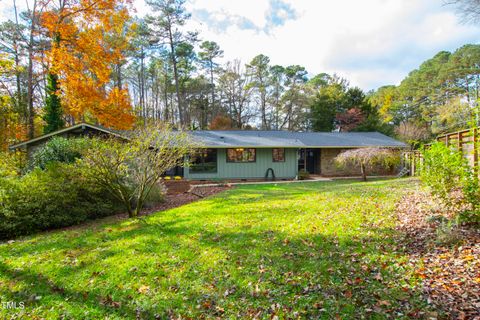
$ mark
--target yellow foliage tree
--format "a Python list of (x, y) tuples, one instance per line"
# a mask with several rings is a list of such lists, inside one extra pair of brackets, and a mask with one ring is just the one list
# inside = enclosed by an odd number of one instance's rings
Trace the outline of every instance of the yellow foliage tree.
[[(12, 102), (8, 86), (2, 81), (0, 81), (0, 151), (6, 151), (9, 145), (26, 137), (26, 131), (21, 121), (20, 116), (15, 110)], [(0, 55), (0, 75), (2, 79), (10, 77), (15, 73), (15, 68), (13, 60), (7, 58), (6, 56)]]
[(127, 88), (122, 87), (121, 81), (111, 81), (116, 67), (124, 63), (124, 54), (129, 45), (130, 31), (127, 23), (130, 17), (128, 10), (128, 0), (62, 0), (57, 8), (50, 3), (45, 4), (50, 9), (45, 11), (41, 18), (41, 24), (47, 31), (52, 40), (52, 45), (47, 55), (50, 64), (49, 72), (59, 76), (59, 90), (64, 114), (71, 116), (77, 121), (82, 121), (86, 118), (93, 118), (101, 124), (110, 127), (118, 129), (130, 129), (134, 122), (134, 118)]

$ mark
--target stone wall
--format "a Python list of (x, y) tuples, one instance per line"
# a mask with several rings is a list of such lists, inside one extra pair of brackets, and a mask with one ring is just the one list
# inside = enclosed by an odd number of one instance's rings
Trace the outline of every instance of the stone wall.
[[(326, 148), (321, 150), (321, 157), (320, 163), (322, 176), (357, 176), (361, 175), (361, 171), (359, 166), (340, 167), (336, 164), (335, 159), (336, 156), (343, 151), (348, 149), (332, 148)], [(380, 166), (371, 170), (367, 171), (367, 175), (391, 175), (396, 173), (396, 168), (390, 168), (386, 169)]]

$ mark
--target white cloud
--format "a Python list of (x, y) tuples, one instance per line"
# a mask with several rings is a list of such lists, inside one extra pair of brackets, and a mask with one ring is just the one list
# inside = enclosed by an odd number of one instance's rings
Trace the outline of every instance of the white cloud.
[[(454, 8), (443, 6), (441, 0), (338, 0), (334, 1), (320, 0), (244, 0), (240, 1), (224, 0), (189, 0), (186, 5), (188, 11), (194, 13), (188, 27), (199, 30), (202, 39), (217, 41), (226, 54), (224, 60), (240, 59), (246, 63), (256, 55), (262, 53), (268, 55), (273, 63), (284, 65), (297, 64), (305, 66), (311, 75), (322, 72), (337, 73), (349, 79), (351, 83), (367, 90), (385, 84), (397, 84), (415, 67), (441, 50), (454, 50), (466, 43), (478, 43), (480, 39), (480, 28), (461, 24), (455, 14)], [(135, 0), (134, 5), (138, 14), (143, 15), (149, 11), (143, 0)], [(9, 12), (7, 0), (1, 0), (0, 18), (5, 19)], [(280, 20), (272, 24), (272, 18)]]
[[(480, 28), (460, 24), (451, 7), (444, 7), (438, 0), (373, 0), (361, 1), (351, 0), (323, 1), (301, 0), (289, 0), (287, 1), (297, 13), (296, 19), (286, 21), (284, 25), (275, 27), (268, 33), (243, 30), (235, 24), (220, 32), (209, 27), (208, 23), (197, 22), (192, 24), (201, 30), (201, 36), (205, 39), (217, 41), (225, 51), (225, 59), (239, 58), (246, 62), (259, 53), (267, 54), (274, 63), (285, 65), (298, 64), (305, 66), (311, 74), (323, 72), (337, 73), (348, 78), (354, 84), (368, 90), (384, 84), (399, 83), (412, 69), (441, 50), (453, 50), (465, 43), (477, 43), (480, 38)], [(224, 1), (211, 6), (211, 2), (196, 0), (192, 7), (211, 11), (220, 10), (233, 16), (243, 16), (259, 26), (265, 25), (265, 14), (269, 9), (269, 0), (256, 0), (254, 6), (250, 2)]]

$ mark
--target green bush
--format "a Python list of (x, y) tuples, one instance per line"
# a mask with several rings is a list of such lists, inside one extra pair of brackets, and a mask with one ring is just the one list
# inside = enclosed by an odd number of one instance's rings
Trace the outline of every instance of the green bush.
[(432, 194), (440, 198), (445, 205), (461, 207), (466, 205), (470, 207), (471, 212), (474, 213), (478, 211), (479, 207), (480, 190), (478, 178), (469, 165), (461, 152), (451, 149), (442, 143), (436, 142), (429, 147), (424, 149), (423, 154), (423, 163), (421, 170), (420, 178), (431, 190)]
[(106, 190), (99, 188), (73, 165), (56, 162), (48, 164), (44, 170), (36, 169), (21, 177), (8, 177), (0, 178), (0, 238), (8, 238), (31, 233), (36, 231), (73, 225), (89, 219), (111, 215), (119, 210), (118, 206)]
[(457, 225), (451, 221), (447, 222), (443, 222), (437, 227), (436, 231), (436, 235), (435, 242), (440, 245), (445, 246), (451, 246), (456, 245), (462, 241), (462, 235)]
[(298, 179), (300, 180), (304, 180), (309, 179), (310, 175), (309, 172), (304, 169), (300, 169), (298, 172)]
[(18, 152), (19, 153), (5, 152), (0, 152), (0, 179), (2, 178), (19, 176), (25, 164), (25, 154)]
[(166, 189), (165, 185), (162, 183), (156, 183), (152, 188), (147, 196), (146, 195), (144, 206), (146, 208), (152, 208), (161, 203), (165, 201)]
[(69, 139), (62, 137), (54, 137), (42, 146), (38, 151), (34, 153), (28, 167), (33, 168), (37, 167), (45, 170), (49, 163), (54, 162), (71, 163), (75, 162), (76, 159), (81, 158), (82, 151), (88, 148), (89, 142), (89, 138), (73, 138)]

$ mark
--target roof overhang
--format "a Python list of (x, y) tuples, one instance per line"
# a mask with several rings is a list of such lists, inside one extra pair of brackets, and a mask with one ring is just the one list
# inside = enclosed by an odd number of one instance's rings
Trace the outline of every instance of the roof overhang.
[(353, 146), (255, 146), (247, 145), (241, 146), (237, 145), (227, 146), (217, 146), (219, 145), (211, 146), (204, 146), (202, 145), (198, 148), (219, 149), (229, 149), (244, 148), (267, 149), (275, 148), (294, 149), (351, 149), (376, 148), (399, 149), (403, 149), (408, 147), (406, 146), (383, 146), (375, 145)]
[(57, 135), (75, 131), (79, 129), (83, 131), (88, 128), (94, 130), (114, 136), (125, 139), (126, 137), (120, 134), (109, 129), (94, 125), (86, 123), (80, 123), (75, 125), (62, 129), (28, 140), (12, 145), (8, 148), (11, 150), (14, 150), (19, 148), (26, 147), (30, 144), (33, 144), (50, 138)]

